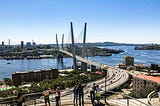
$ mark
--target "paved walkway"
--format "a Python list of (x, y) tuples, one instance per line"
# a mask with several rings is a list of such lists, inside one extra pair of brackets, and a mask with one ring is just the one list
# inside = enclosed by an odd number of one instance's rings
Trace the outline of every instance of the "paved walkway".
[[(67, 101), (61, 101), (61, 106), (74, 106), (73, 102)], [(89, 101), (85, 101), (85, 102), (84, 106), (92, 106), (91, 102)], [(38, 104), (35, 106), (45, 106), (45, 104), (43, 103), (42, 104)], [(55, 102), (51, 102), (51, 106), (56, 106)]]
[(154, 106), (160, 106), (160, 102), (158, 98), (152, 98), (151, 102), (153, 105)]
[[(133, 99), (128, 99), (130, 100), (124, 99), (119, 99), (117, 100), (108, 100), (106, 101), (110, 104), (108, 105), (104, 105), (107, 106), (127, 106), (127, 100), (129, 105), (130, 106), (148, 106), (144, 104), (137, 101)], [(73, 102), (70, 100), (63, 100), (65, 101), (61, 101), (61, 106), (74, 106)], [(84, 106), (92, 106), (91, 101), (90, 100), (86, 100)], [(138, 99), (138, 100), (147, 104), (147, 102), (148, 102), (146, 98), (144, 99)], [(39, 104), (36, 104), (36, 106), (45, 106), (45, 104), (43, 103)], [(51, 102), (51, 106), (55, 106), (55, 102)], [(101, 100), (102, 103), (104, 103), (104, 100)], [(160, 105), (154, 105), (156, 106), (160, 106)], [(35, 105), (31, 105), (29, 106), (33, 106)]]

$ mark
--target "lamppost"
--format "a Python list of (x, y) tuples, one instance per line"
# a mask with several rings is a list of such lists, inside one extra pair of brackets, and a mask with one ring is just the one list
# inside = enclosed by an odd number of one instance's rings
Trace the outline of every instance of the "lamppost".
[(108, 66), (106, 65), (105, 64), (102, 68), (105, 73), (105, 99), (104, 97), (105, 100), (104, 100), (106, 104), (108, 104), (106, 100), (106, 83), (107, 76)]

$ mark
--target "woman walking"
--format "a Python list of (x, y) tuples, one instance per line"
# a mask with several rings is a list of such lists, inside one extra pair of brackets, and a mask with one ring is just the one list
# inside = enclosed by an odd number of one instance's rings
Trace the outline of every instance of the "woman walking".
[(60, 100), (60, 95), (61, 95), (59, 87), (58, 86), (54, 92), (56, 96), (55, 95), (56, 102), (56, 106), (60, 106), (59, 102)]
[(78, 91), (77, 86), (76, 84), (73, 90), (74, 98), (73, 102), (75, 103), (73, 104), (77, 104), (78, 98)]

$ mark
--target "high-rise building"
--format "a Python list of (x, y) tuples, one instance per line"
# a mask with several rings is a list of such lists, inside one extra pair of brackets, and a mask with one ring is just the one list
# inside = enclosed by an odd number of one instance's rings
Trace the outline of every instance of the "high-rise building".
[(28, 49), (32, 49), (32, 47), (31, 42), (27, 42), (26, 45), (27, 50)]
[(4, 46), (4, 41), (2, 41), (2, 46)]
[(32, 42), (32, 46), (34, 50), (36, 48), (36, 44), (33, 40)]
[(24, 48), (24, 43), (25, 42), (21, 41), (21, 48)]
[(134, 66), (134, 57), (130, 56), (125, 56), (124, 59), (124, 65), (129, 66)]

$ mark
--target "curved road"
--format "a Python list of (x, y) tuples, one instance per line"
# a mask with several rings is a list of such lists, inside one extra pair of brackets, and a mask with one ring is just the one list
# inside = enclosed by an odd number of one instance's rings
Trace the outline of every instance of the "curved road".
[[(124, 71), (126, 70), (119, 69), (114, 67), (110, 67), (108, 70), (108, 74), (106, 82), (106, 89), (108, 90), (112, 90), (128, 81), (129, 75)], [(90, 95), (89, 92), (91, 88), (93, 83), (94, 83), (98, 84), (101, 88), (104, 93), (105, 87), (105, 78), (102, 78), (102, 79), (92, 82), (87, 83), (87, 85), (84, 89), (85, 97), (84, 96), (85, 100), (90, 99), (89, 96)], [(71, 89), (67, 89), (63, 91), (62, 90), (62, 95), (61, 100), (68, 100), (72, 101), (73, 100), (73, 96), (72, 89), (74, 88), (69, 88)]]

